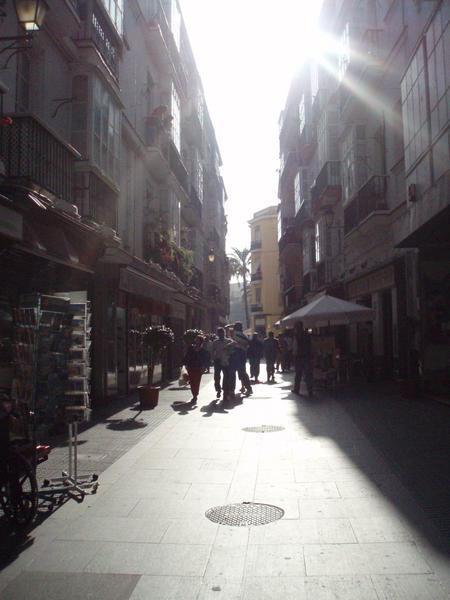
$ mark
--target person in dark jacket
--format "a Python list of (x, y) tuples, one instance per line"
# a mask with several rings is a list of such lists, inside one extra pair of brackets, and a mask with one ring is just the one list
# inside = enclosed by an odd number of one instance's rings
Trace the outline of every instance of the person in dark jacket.
[(312, 337), (303, 328), (301, 322), (296, 328), (293, 347), (295, 372), (295, 377), (294, 386), (292, 390), (296, 395), (300, 394), (301, 379), (304, 378), (309, 396), (313, 396), (313, 364)]
[(265, 339), (263, 343), (264, 347), (264, 355), (266, 360), (267, 378), (267, 383), (274, 383), (275, 364), (279, 350), (278, 340), (274, 338), (274, 333), (271, 331)]
[(241, 322), (235, 322), (233, 330), (233, 339), (234, 343), (230, 358), (230, 396), (233, 397), (236, 383), (236, 376), (238, 375), (246, 395), (248, 396), (253, 394), (249, 376), (246, 371), (247, 352), (250, 341), (243, 331), (243, 327)]
[(250, 377), (254, 379), (254, 383), (260, 383), (258, 378), (260, 371), (260, 362), (264, 352), (263, 349), (263, 343), (259, 340), (259, 336), (255, 333), (251, 339), (247, 353), (250, 365)]
[(198, 335), (188, 349), (183, 361), (183, 363), (186, 367), (189, 377), (191, 391), (193, 396), (191, 402), (196, 403), (198, 397), (201, 379), (203, 373), (207, 365), (208, 359), (208, 354), (204, 347), (204, 336)]

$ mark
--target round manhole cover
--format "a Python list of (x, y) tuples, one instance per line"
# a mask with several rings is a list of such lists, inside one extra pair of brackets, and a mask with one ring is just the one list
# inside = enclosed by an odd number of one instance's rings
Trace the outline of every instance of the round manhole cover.
[(205, 516), (213, 522), (224, 525), (235, 526), (254, 526), (263, 525), (281, 519), (284, 514), (284, 510), (276, 506), (267, 504), (247, 502), (226, 505), (211, 508), (206, 511)]
[(281, 431), (285, 429), (283, 426), (271, 425), (261, 425), (259, 426), (244, 427), (242, 431), (248, 432), (263, 433), (276, 432)]

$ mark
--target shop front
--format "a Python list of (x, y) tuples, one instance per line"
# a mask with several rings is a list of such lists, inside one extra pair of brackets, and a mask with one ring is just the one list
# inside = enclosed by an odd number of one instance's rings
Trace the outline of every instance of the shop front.
[(398, 290), (403, 281), (402, 264), (399, 260), (399, 264), (391, 263), (347, 283), (347, 300), (372, 308), (375, 312), (375, 319), (371, 322), (357, 323), (350, 326), (349, 333), (349, 349), (352, 356), (358, 357), (361, 362), (361, 368), (365, 370), (370, 378), (389, 378), (399, 374), (400, 365), (404, 362), (399, 342), (399, 315), (403, 314), (399, 301)]
[[(126, 354), (127, 376), (127, 392), (133, 391), (139, 386), (149, 383), (149, 369), (150, 359), (149, 350), (144, 341), (144, 334), (147, 327), (154, 325), (169, 324), (171, 313), (171, 298), (175, 292), (175, 288), (162, 281), (142, 272), (131, 266), (120, 268), (119, 285), (119, 292), (122, 297), (126, 316), (126, 343), (122, 349)], [(170, 356), (166, 353), (162, 353), (155, 365), (153, 376), (153, 383), (160, 383), (170, 377)]]
[(421, 390), (428, 395), (441, 396), (448, 400), (450, 396), (450, 225), (450, 206), (447, 207), (409, 234), (397, 247), (407, 249), (409, 254), (415, 255), (414, 274), (418, 282), (411, 294), (414, 304), (409, 311), (409, 335), (408, 346), (415, 352), (410, 361), (411, 375), (422, 378)]
[(56, 211), (45, 197), (27, 190), (21, 189), (0, 197), (0, 270), (2, 274), (2, 288), (0, 294), (0, 387), (26, 412), (33, 409), (38, 432), (44, 437), (64, 423), (69, 413), (81, 421), (87, 418), (91, 405), (91, 313), (92, 285), (95, 262), (102, 250), (102, 242), (94, 230), (74, 218)]

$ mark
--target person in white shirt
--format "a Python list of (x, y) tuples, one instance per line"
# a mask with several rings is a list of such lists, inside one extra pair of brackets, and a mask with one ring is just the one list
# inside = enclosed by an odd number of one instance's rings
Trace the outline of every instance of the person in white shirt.
[[(214, 368), (214, 382), (217, 398), (220, 398), (223, 389), (224, 399), (228, 391), (229, 373), (229, 364), (231, 349), (233, 345), (233, 341), (229, 338), (225, 338), (225, 330), (220, 326), (217, 330), (217, 334), (218, 338), (212, 343), (212, 349), (211, 351)], [(221, 375), (222, 377), (222, 384), (221, 381)]]

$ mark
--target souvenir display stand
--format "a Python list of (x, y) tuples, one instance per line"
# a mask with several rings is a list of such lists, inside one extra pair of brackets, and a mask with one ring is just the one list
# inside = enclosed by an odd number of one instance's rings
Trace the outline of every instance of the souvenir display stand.
[(14, 311), (14, 329), (13, 358), (15, 366), (15, 375), (12, 387), (12, 396), (18, 406), (33, 416), (30, 436), (34, 444), (47, 436), (47, 432), (68, 425), (68, 472), (64, 471), (60, 477), (45, 481), (39, 495), (52, 503), (53, 498), (75, 493), (84, 495), (88, 490), (95, 493), (98, 484), (96, 475), (79, 475), (77, 465), (77, 445), (78, 423), (90, 419), (90, 391), (89, 387), (90, 367), (89, 355), (90, 343), (90, 307), (88, 302), (72, 303), (67, 297), (29, 294), (21, 297), (19, 305)]

